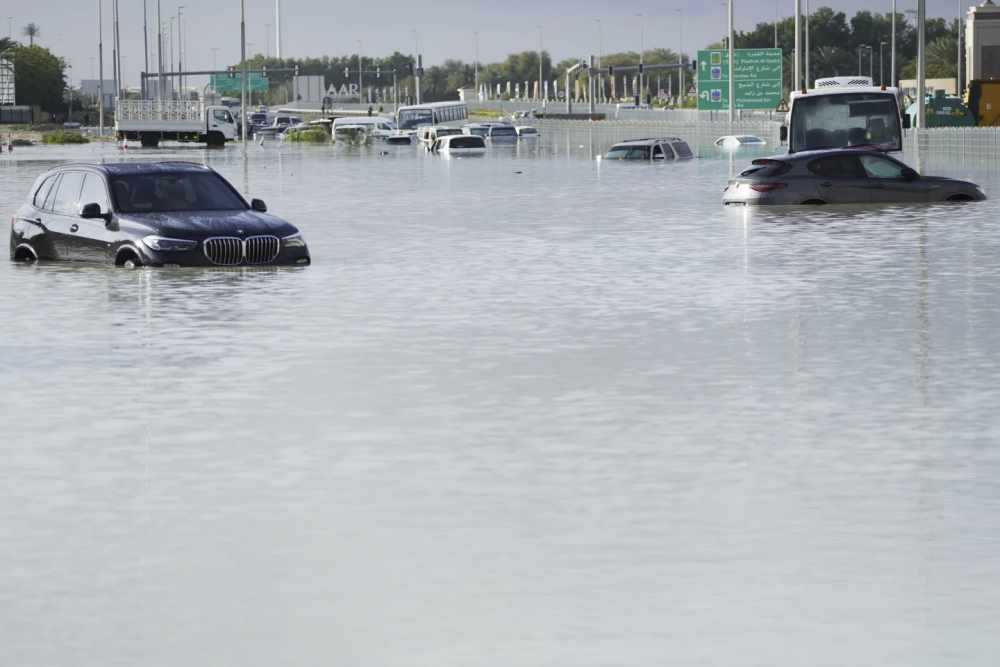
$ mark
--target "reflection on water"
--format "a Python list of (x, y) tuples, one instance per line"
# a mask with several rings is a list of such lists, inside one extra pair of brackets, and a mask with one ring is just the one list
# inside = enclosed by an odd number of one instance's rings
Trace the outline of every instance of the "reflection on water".
[[(848, 664), (913, 665), (992, 664), (1000, 648), (996, 522), (998, 295), (996, 201), (967, 206), (761, 211), (720, 207), (724, 180), (753, 157), (720, 152), (675, 165), (620, 165), (597, 161), (609, 145), (584, 132), (545, 132), (541, 140), (492, 147), (484, 159), (445, 159), (414, 149), (251, 146), (245, 163), (238, 150), (130, 150), (130, 158), (206, 159), (239, 187), (303, 229), (315, 265), (297, 270), (139, 270), (0, 263), (0, 409), (4, 422), (0, 466), (0, 664), (646, 665), (665, 660), (692, 665)], [(0, 165), (9, 214), (40, 171), (64, 159), (115, 158), (113, 149), (26, 149)]]

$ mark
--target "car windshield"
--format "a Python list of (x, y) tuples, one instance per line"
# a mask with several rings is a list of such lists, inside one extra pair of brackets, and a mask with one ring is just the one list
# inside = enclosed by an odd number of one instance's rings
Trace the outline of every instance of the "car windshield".
[(632, 159), (649, 159), (649, 147), (645, 146), (632, 147), (630, 146), (616, 146), (611, 148), (606, 155), (605, 159), (613, 160)]
[(438, 129), (436, 134), (440, 137), (444, 136), (459, 135), (464, 134), (460, 128), (447, 128), (445, 129)]
[(796, 98), (793, 105), (791, 123), (792, 134), (790, 148), (792, 152), (813, 149), (835, 148), (864, 145), (876, 146), (884, 150), (902, 150), (899, 108), (893, 93), (875, 93), (803, 96)]
[(492, 130), (492, 136), (515, 136), (518, 134), (514, 128), (502, 128), (494, 127)]
[(433, 115), (431, 110), (427, 109), (409, 109), (407, 110), (400, 110), (399, 115), (399, 127), (402, 129), (413, 129), (422, 124), (433, 124)]
[(761, 139), (755, 136), (740, 136), (736, 138), (739, 143), (762, 143)]
[(218, 175), (211, 173), (157, 173), (120, 175), (112, 177), (112, 186), (117, 210), (124, 213), (154, 213), (190, 211), (243, 210), (248, 208), (242, 198)]

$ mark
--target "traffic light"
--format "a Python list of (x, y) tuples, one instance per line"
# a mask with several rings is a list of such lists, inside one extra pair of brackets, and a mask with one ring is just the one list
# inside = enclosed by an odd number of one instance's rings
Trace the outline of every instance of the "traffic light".
[(231, 66), (227, 68), (229, 71), (229, 78), (235, 78), (235, 68)]
[(376, 69), (376, 78), (379, 79), (381, 78), (381, 66), (377, 66)]
[(263, 79), (268, 77), (267, 67), (266, 65), (262, 65), (262, 75)]
[(350, 71), (349, 67), (345, 67), (344, 72), (344, 76), (345, 78), (349, 78), (350, 76)]
[(414, 76), (414, 65), (411, 61), (408, 65), (408, 72), (410, 76)]
[(300, 76), (300, 68), (298, 64), (297, 63), (294, 67), (294, 76)]
[(651, 94), (652, 93), (648, 92), (646, 94), (646, 103), (647, 105), (651, 105)]
[(644, 71), (644, 68), (643, 63), (640, 62), (638, 66), (638, 74), (642, 75)]
[(614, 76), (614, 67), (613, 65), (609, 65), (608, 68), (608, 76)]
[(690, 66), (692, 70), (697, 70), (697, 60), (692, 60)]

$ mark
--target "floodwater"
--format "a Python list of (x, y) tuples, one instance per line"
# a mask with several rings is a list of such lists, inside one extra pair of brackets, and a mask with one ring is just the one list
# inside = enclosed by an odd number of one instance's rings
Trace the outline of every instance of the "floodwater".
[[(535, 142), (493, 147), (484, 159), (450, 159), (410, 149), (251, 147), (244, 163), (238, 149), (129, 150), (130, 158), (206, 159), (244, 192), (300, 226), (313, 252), (312, 268), (272, 270), (130, 270), (77, 266), (0, 264), (0, 665), (333, 665), (376, 667), (738, 665), (996, 665), (1000, 655), (1000, 417), (1000, 233), (1000, 185), (994, 172), (947, 172), (978, 178), (995, 199), (975, 205), (757, 211), (719, 206), (731, 160), (704, 147), (701, 160), (665, 165), (603, 164), (593, 158), (612, 143), (581, 132), (552, 132)], [(10, 216), (39, 172), (63, 160), (119, 159), (111, 148), (22, 148), (0, 159), (0, 200)]]

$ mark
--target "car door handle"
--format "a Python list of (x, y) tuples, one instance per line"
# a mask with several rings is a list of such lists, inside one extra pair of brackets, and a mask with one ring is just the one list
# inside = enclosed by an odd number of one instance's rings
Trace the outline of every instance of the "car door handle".
[(70, 232), (72, 232), (74, 233), (78, 231), (79, 227), (79, 225), (74, 223), (70, 228)]
[(885, 184), (880, 183), (876, 183), (871, 185), (872, 188), (883, 189), (887, 187)]
[(823, 187), (829, 187), (833, 185), (833, 183), (831, 182), (820, 182), (819, 185)]

